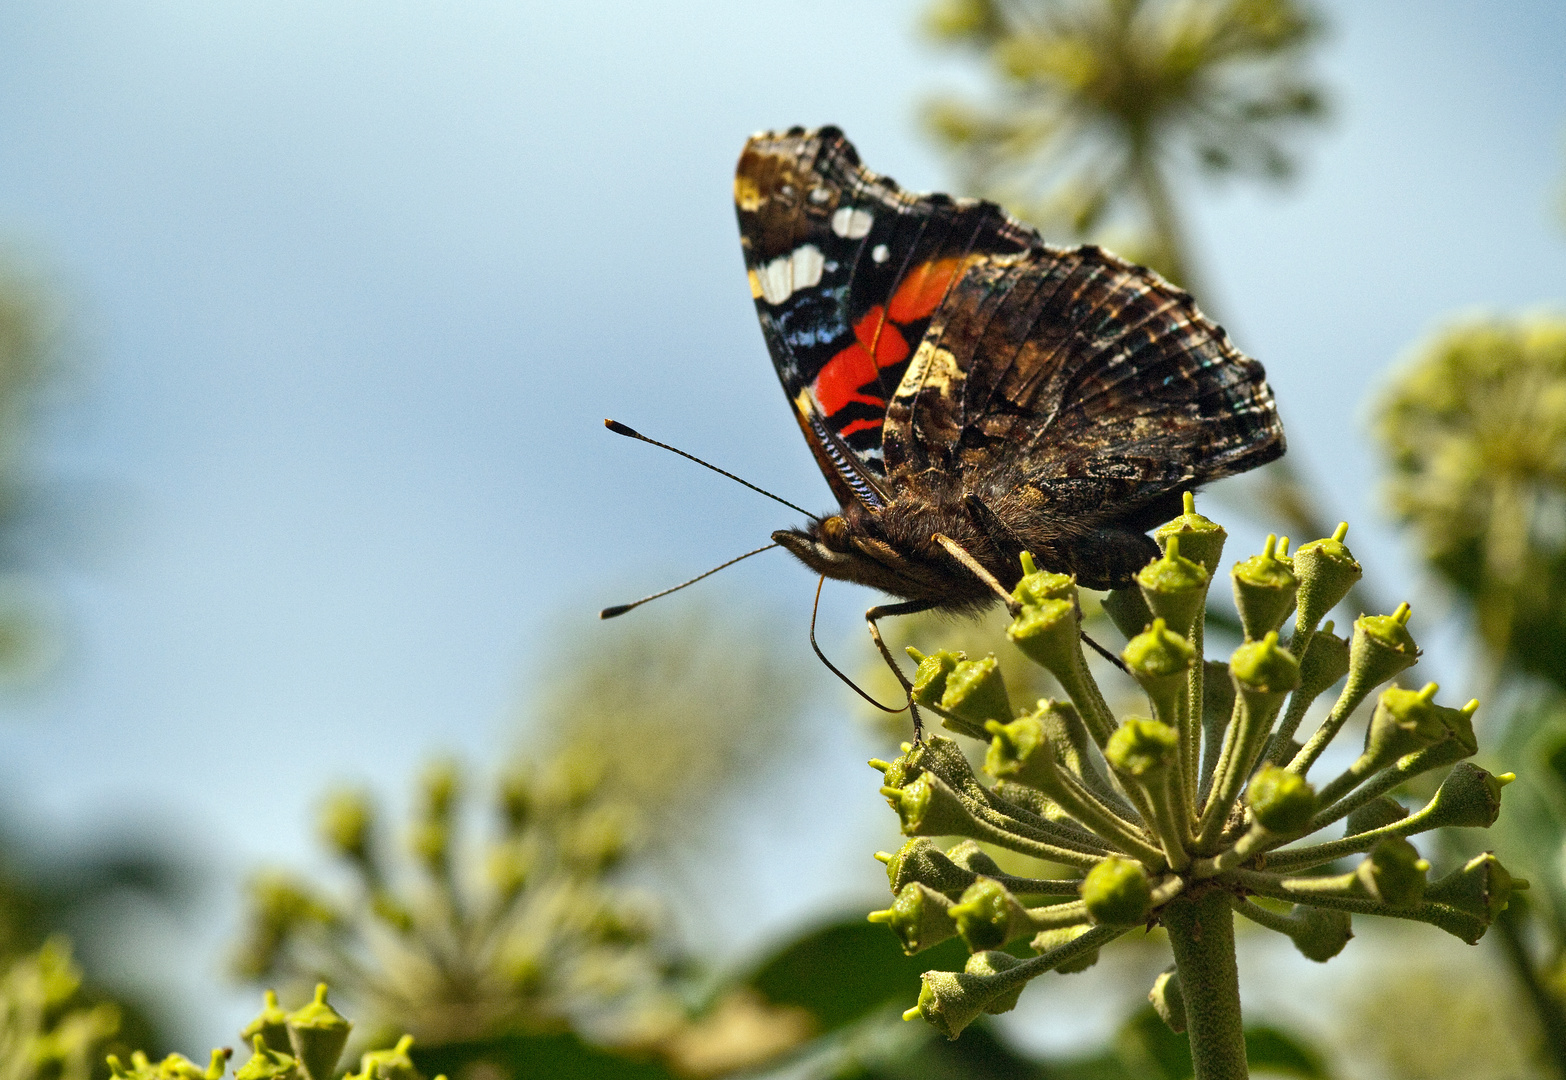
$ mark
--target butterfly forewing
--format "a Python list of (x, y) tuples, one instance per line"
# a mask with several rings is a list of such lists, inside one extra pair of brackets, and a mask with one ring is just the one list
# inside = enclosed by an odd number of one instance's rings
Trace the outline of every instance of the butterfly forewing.
[(759, 135), (748, 142), (736, 172), (735, 197), (751, 289), (775, 367), (820, 462), (841, 499), (845, 484), (860, 501), (878, 501), (886, 478), (881, 440), (886, 410), (936, 309), (971, 261), (986, 255), (1027, 250), (1038, 238), (987, 202), (912, 196), (860, 165), (856, 151), (835, 128)]

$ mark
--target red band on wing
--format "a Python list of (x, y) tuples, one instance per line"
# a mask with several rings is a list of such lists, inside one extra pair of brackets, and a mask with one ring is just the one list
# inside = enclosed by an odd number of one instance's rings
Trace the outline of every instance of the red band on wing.
[[(831, 417), (851, 402), (858, 402), (880, 408), (885, 408), (885, 399), (861, 393), (862, 389), (877, 380), (879, 369), (901, 362), (910, 354), (909, 346), (897, 328), (887, 321), (885, 309), (876, 304), (854, 326), (856, 342), (840, 351), (825, 364), (816, 379), (813, 387), (816, 399), (826, 416)], [(838, 434), (846, 434), (867, 421), (856, 421)]]
[(852, 421), (843, 427), (837, 434), (845, 438), (860, 430), (879, 430), (884, 423), (883, 419), (860, 419)]

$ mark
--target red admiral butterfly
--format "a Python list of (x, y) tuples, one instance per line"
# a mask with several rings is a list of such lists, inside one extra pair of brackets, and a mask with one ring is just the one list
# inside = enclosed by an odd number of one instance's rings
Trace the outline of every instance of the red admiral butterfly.
[(775, 541), (821, 575), (872, 586), (907, 602), (870, 611), (870, 619), (931, 609), (977, 612), (1017, 583), (1020, 552), (1094, 590), (1124, 586), (1158, 551), (1146, 531), (1179, 514), (1183, 491), (1272, 461), (1284, 452), (1284, 434), (1261, 365), (1234, 349), (1223, 330), (1199, 313), (1190, 296), (1152, 272), (1093, 246), (1055, 248), (990, 202), (903, 192), (893, 180), (868, 171), (840, 130), (797, 128), (752, 136), (738, 161), (734, 194), (750, 286), (771, 357), (802, 431), (840, 505), (839, 513), (772, 534)]

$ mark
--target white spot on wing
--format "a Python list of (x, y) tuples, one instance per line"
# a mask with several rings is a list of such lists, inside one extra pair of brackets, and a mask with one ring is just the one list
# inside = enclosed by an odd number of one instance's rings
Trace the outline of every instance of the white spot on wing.
[(878, 244), (873, 249), (871, 254), (874, 262), (878, 264), (886, 262), (889, 257), (889, 250), (886, 244)]
[(873, 222), (872, 214), (859, 208), (841, 207), (832, 215), (831, 228), (838, 236), (848, 239), (858, 239), (867, 235)]
[(809, 197), (812, 202), (818, 204), (824, 203), (830, 199), (831, 195), (830, 190), (823, 186), (819, 186), (811, 190)]
[(788, 255), (780, 256), (761, 267), (756, 273), (762, 296), (769, 304), (775, 305), (783, 303), (796, 291), (815, 286), (821, 279), (824, 268), (824, 258), (820, 250), (813, 245), (807, 244), (799, 247)]

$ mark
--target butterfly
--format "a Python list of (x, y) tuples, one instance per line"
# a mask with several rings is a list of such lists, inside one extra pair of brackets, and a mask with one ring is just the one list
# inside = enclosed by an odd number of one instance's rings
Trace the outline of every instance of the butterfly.
[(748, 279), (771, 359), (807, 443), (840, 506), (837, 512), (773, 534), (773, 540), (820, 575), (870, 586), (903, 601), (867, 612), (877, 646), (876, 617), (935, 609), (974, 614), (1000, 598), (1021, 578), (1020, 553), (1095, 590), (1122, 587), (1159, 552), (1147, 530), (1179, 514), (1183, 493), (1211, 480), (1249, 470), (1284, 454), (1285, 437), (1262, 366), (1233, 347), (1224, 331), (1200, 313), (1189, 295), (1153, 272), (1094, 246), (1054, 247), (991, 202), (901, 191), (895, 181), (867, 170), (840, 129), (792, 129), (750, 137), (738, 162), (733, 191)]

